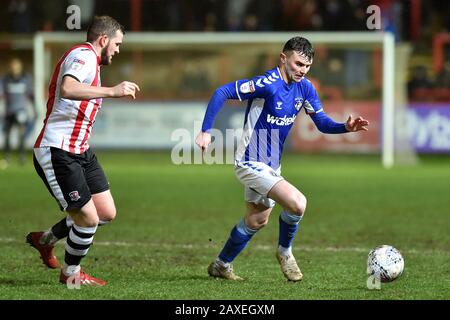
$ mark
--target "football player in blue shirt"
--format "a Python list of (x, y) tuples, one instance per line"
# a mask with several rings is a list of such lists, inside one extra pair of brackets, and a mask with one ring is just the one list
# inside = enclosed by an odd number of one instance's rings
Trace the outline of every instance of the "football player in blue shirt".
[(207, 107), (201, 131), (196, 138), (196, 143), (204, 152), (211, 142), (211, 136), (209, 132), (213, 125), (215, 117), (227, 99), (248, 100), (242, 137), (237, 148), (235, 158), (235, 172), (238, 179), (245, 187), (246, 213), (244, 218), (233, 228), (226, 244), (216, 259), (208, 267), (209, 276), (235, 280), (244, 280), (233, 272), (232, 262), (245, 247), (254, 234), (268, 223), (269, 216), (275, 203), (280, 204), (283, 209), (279, 217), (279, 241), (276, 255), (284, 275), (289, 281), (301, 281), (303, 276), (292, 253), (292, 243), (300, 222), (305, 212), (307, 200), (300, 191), (281, 176), (280, 164), (284, 141), (302, 107), (322, 133), (336, 134), (366, 130), (369, 122), (361, 117), (354, 119), (350, 115), (345, 123), (338, 123), (329, 118), (324, 111), (317, 93), (312, 84), (305, 76), (313, 63), (314, 49), (307, 39), (300, 37), (294, 37), (285, 44), (280, 56), (279, 66), (267, 71), (264, 75), (227, 84), (216, 89)]

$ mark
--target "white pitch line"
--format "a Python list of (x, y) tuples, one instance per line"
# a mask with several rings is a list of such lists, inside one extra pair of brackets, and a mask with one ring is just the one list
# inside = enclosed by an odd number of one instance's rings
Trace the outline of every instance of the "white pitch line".
[[(108, 246), (131, 247), (149, 247), (167, 249), (218, 249), (223, 245), (218, 243), (200, 244), (168, 244), (153, 242), (136, 242), (114, 241), (94, 241), (93, 245), (98, 246)], [(310, 252), (314, 251), (337, 252), (349, 252), (368, 253), (371, 248), (357, 247), (322, 247), (302, 245), (300, 244), (293, 248), (294, 251), (306, 251)], [(441, 253), (450, 255), (450, 251), (443, 250), (423, 249), (421, 250), (413, 248), (399, 251), (409, 254), (426, 254)], [(268, 245), (253, 244), (248, 248), (251, 250), (255, 249), (265, 251), (271, 251), (276, 249), (276, 245), (272, 246)], [(25, 242), (15, 238), (0, 238), (0, 244), (3, 243), (25, 244)], [(66, 241), (60, 241), (57, 245), (63, 245)]]

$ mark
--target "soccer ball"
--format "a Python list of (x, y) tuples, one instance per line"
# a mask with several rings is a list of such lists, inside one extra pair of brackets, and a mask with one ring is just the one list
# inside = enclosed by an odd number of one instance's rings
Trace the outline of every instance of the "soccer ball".
[(402, 274), (404, 267), (404, 260), (401, 254), (397, 249), (392, 246), (388, 245), (382, 245), (376, 247), (370, 251), (368, 255), (367, 266), (367, 274), (376, 278), (382, 282), (390, 282), (398, 278)]

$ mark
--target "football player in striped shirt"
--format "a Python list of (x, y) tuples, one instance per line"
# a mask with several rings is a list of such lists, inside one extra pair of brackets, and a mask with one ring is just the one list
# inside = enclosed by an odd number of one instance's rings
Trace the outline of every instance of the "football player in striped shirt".
[(102, 286), (107, 283), (103, 280), (90, 276), (81, 269), (80, 262), (87, 254), (98, 226), (113, 220), (116, 215), (116, 210), (107, 179), (94, 153), (90, 148), (88, 143), (97, 112), (101, 109), (102, 98), (116, 98), (130, 96), (134, 99), (139, 88), (136, 83), (125, 81), (113, 87), (102, 87), (100, 77), (100, 67), (110, 65), (114, 55), (118, 54), (124, 35), (123, 27), (114, 19), (108, 16), (100, 16), (94, 18), (87, 32), (87, 41), (72, 47), (61, 57), (54, 70), (50, 81), (46, 114), (43, 127), (35, 143), (33, 157), (35, 168), (37, 172), (65, 215), (63, 219), (45, 232), (32, 232), (27, 235), (27, 242), (38, 250), (45, 265), (51, 268), (57, 268), (59, 264), (53, 252), (55, 243), (59, 240), (67, 237), (64, 262), (60, 275), (60, 282)]
[(303, 193), (281, 176), (281, 157), (285, 140), (297, 116), (302, 109), (309, 115), (319, 130), (324, 133), (337, 134), (367, 130), (369, 122), (361, 117), (353, 119), (351, 115), (345, 123), (338, 123), (328, 117), (323, 108), (316, 91), (311, 82), (305, 77), (313, 63), (314, 49), (307, 39), (300, 37), (294, 37), (285, 44), (281, 53), (278, 67), (266, 71), (264, 75), (248, 79), (235, 81), (218, 88), (213, 95), (207, 107), (201, 131), (196, 138), (196, 144), (204, 151), (211, 142), (210, 132), (216, 116), (226, 99), (248, 100), (244, 124), (244, 131), (235, 154), (235, 172), (238, 179), (245, 187), (246, 212), (244, 218), (234, 226), (228, 239), (218, 257), (207, 267), (210, 276), (234, 280), (243, 280), (233, 272), (232, 262), (245, 247), (255, 233), (267, 224), (273, 207), (277, 202), (283, 209), (279, 217), (279, 240), (276, 255), (283, 274), (289, 281), (301, 281), (303, 276), (292, 253), (292, 243), (300, 222), (304, 215), (307, 201)]

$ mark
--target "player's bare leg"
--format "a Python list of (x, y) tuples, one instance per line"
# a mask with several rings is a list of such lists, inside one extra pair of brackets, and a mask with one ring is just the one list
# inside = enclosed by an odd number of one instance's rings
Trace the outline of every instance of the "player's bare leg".
[(272, 208), (268, 208), (264, 205), (260, 204), (255, 204), (250, 202), (246, 202), (246, 212), (245, 221), (248, 226), (252, 229), (259, 230), (264, 227), (268, 223), (270, 215), (272, 211)]
[(302, 280), (303, 276), (292, 253), (292, 242), (298, 228), (298, 224), (303, 216), (306, 208), (306, 198), (298, 189), (285, 180), (282, 180), (275, 185), (269, 192), (268, 197), (272, 199), (282, 206), (283, 210), (279, 217), (280, 227), (280, 232), (279, 245), (276, 256), (280, 264), (282, 272), (287, 279), (291, 281), (298, 281)]
[(231, 280), (244, 280), (235, 274), (233, 269), (232, 262), (235, 258), (245, 247), (255, 233), (267, 224), (272, 208), (268, 208), (263, 205), (246, 202), (246, 215), (233, 229), (227, 242), (216, 260), (209, 265), (208, 270), (209, 276)]
[[(74, 222), (71, 216), (68, 215), (46, 231), (30, 232), (26, 238), (26, 242), (39, 251), (43, 263), (49, 268), (54, 269), (60, 267), (54, 252), (54, 247), (57, 241), (67, 237)], [(110, 191), (108, 190), (97, 194), (93, 194), (92, 196), (99, 220), (99, 226), (109, 223), (116, 217), (116, 210), (115, 205)]]
[(94, 203), (97, 213), (99, 220), (99, 226), (103, 225), (110, 222), (115, 219), (117, 211), (115, 205), (114, 200), (109, 189), (105, 191), (97, 194), (92, 194), (92, 199)]
[(68, 211), (74, 222), (70, 230), (65, 249), (65, 263), (60, 275), (60, 282), (67, 284), (69, 283), (74, 284), (99, 286), (103, 286), (107, 283), (101, 279), (97, 279), (86, 274), (81, 268), (80, 263), (82, 259), (87, 255), (89, 248), (92, 243), (99, 221), (96, 208), (92, 199), (91, 199), (80, 209), (75, 209)]

